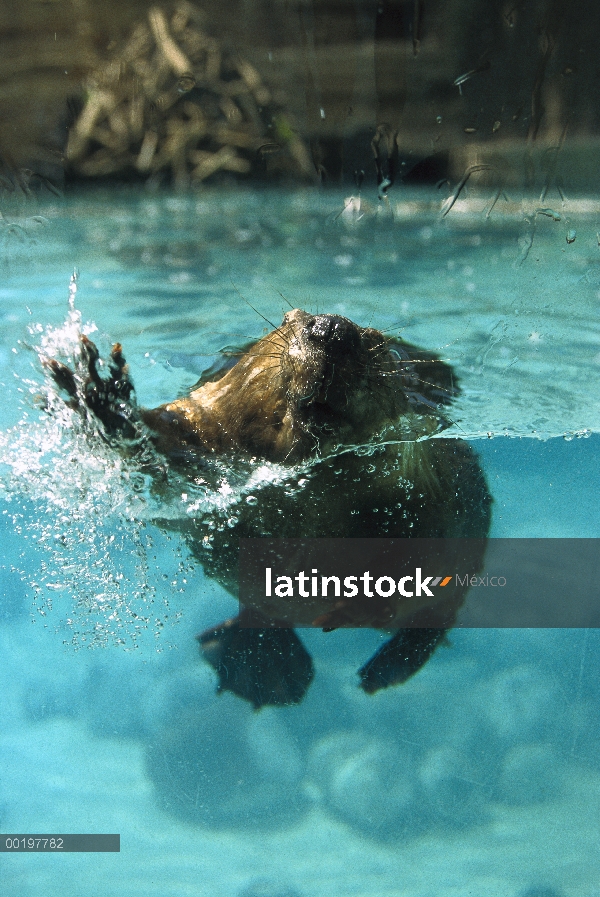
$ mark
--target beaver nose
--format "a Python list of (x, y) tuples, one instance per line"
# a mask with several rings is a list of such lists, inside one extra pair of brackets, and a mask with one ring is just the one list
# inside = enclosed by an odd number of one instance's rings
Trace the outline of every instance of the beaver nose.
[(358, 328), (350, 320), (338, 315), (316, 315), (307, 325), (307, 334), (309, 339), (324, 346), (331, 355), (340, 356), (357, 350), (360, 344), (360, 336)]

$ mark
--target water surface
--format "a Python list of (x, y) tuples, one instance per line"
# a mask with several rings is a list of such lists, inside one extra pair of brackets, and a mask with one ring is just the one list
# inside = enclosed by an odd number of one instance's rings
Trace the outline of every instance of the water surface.
[[(117, 339), (123, 343), (142, 405), (157, 405), (190, 387), (222, 347), (258, 337), (290, 307), (338, 313), (440, 352), (457, 370), (464, 392), (453, 411), (453, 434), (474, 438), (494, 497), (493, 535), (512, 537), (599, 537), (599, 488), (600, 271), (595, 209), (580, 202), (562, 210), (558, 221), (525, 204), (486, 216), (485, 204), (458, 205), (444, 218), (430, 196), (399, 194), (392, 207), (345, 213), (342, 194), (234, 192), (192, 198), (102, 194), (6, 210), (1, 240), (0, 445), (2, 707), (0, 825), (3, 832), (121, 832), (120, 855), (2, 856), (3, 894), (25, 897), (42, 894), (267, 896), (358, 895), (593, 895), (598, 879), (600, 776), (597, 748), (600, 646), (596, 631), (461, 630), (408, 685), (369, 698), (357, 688), (355, 672), (383, 638), (376, 632), (301, 633), (316, 661), (316, 678), (302, 706), (255, 712), (231, 695), (216, 696), (214, 676), (199, 660), (194, 634), (236, 612), (234, 602), (191, 561), (183, 544), (154, 525), (147, 484), (115, 454), (40, 407), (45, 387), (37, 350), (42, 344), (69, 358), (83, 329), (105, 350)], [(77, 291), (69, 307), (69, 278), (77, 268)]]

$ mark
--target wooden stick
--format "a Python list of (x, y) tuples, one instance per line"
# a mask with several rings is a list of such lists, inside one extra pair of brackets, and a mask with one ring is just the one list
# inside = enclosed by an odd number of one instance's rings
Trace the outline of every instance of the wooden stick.
[(151, 28), (157, 44), (169, 64), (176, 75), (180, 76), (187, 72), (192, 71), (192, 67), (187, 57), (180, 49), (170, 35), (167, 22), (161, 10), (154, 6), (149, 13), (149, 20)]

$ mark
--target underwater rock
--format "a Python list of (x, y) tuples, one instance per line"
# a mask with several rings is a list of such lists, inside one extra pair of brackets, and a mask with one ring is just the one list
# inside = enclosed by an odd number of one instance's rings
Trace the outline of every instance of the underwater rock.
[(146, 770), (154, 785), (159, 806), (169, 813), (189, 823), (221, 827), (232, 827), (251, 824), (266, 828), (294, 820), (307, 803), (300, 787), (303, 765), (285, 725), (269, 716), (254, 717), (248, 707), (229, 695), (223, 695), (219, 700), (200, 706), (174, 707), (172, 716), (164, 718), (164, 726), (157, 728), (148, 741), (146, 749)]
[(146, 693), (143, 708), (143, 719), (146, 732), (152, 735), (173, 725), (183, 712), (193, 706), (200, 714), (204, 708), (214, 702), (214, 674), (207, 667), (189, 663), (168, 672), (163, 671)]
[(249, 884), (239, 893), (239, 897), (301, 897), (300, 892), (293, 888), (284, 884), (280, 884), (268, 879), (257, 879)]
[(516, 806), (521, 806), (549, 801), (560, 796), (564, 785), (564, 766), (553, 747), (544, 743), (535, 743), (526, 745), (517, 745), (507, 752), (503, 764), (495, 795), (500, 802)]
[(412, 822), (417, 794), (415, 785), (414, 762), (408, 751), (400, 749), (390, 741), (373, 737), (361, 732), (338, 732), (323, 739), (314, 746), (309, 762), (309, 774), (319, 798), (330, 813), (361, 832), (380, 838), (393, 838), (401, 835)]
[(525, 664), (520, 664), (493, 677), (481, 686), (479, 697), (481, 704), (481, 714), (491, 727), (494, 736), (508, 746), (512, 743), (550, 738), (557, 732), (557, 724), (562, 718), (561, 702), (557, 700), (556, 689), (551, 679), (536, 667)]
[(94, 662), (90, 667), (81, 706), (88, 725), (94, 734), (106, 737), (143, 737), (146, 731), (143, 702), (146, 692), (152, 687), (154, 673), (149, 666), (142, 663), (137, 655), (130, 655), (123, 653), (106, 661)]
[(552, 886), (539, 885), (535, 885), (519, 893), (518, 897), (564, 897), (564, 893), (562, 889), (558, 889)]
[(422, 801), (421, 807), (433, 823), (441, 825), (447, 828), (480, 823), (486, 818), (489, 799), (493, 789), (493, 784), (478, 765), (478, 754), (466, 754), (452, 747), (437, 747), (427, 752), (419, 764), (417, 775)]

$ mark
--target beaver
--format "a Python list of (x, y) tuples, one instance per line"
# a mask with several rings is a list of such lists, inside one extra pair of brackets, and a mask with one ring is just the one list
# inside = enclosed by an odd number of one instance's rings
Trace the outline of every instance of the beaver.
[[(392, 538), (470, 540), (466, 558), (473, 573), (480, 571), (490, 522), (491, 498), (475, 452), (466, 442), (438, 435), (450, 424), (445, 411), (460, 390), (453, 369), (437, 355), (336, 314), (311, 314), (296, 308), (284, 315), (282, 325), (228, 360), (222, 367), (206, 376), (186, 396), (152, 409), (138, 407), (121, 344), (114, 344), (105, 377), (98, 372), (98, 350), (87, 337), (82, 337), (80, 370), (76, 372), (54, 359), (45, 360), (57, 384), (68, 393), (71, 406), (98, 418), (107, 437), (126, 445), (145, 431), (162, 457), (192, 479), (214, 458), (225, 462), (275, 462), (291, 471), (287, 481), (272, 479), (254, 491), (251, 503), (241, 497), (227, 525), (212, 525), (208, 552), (206, 529), (197, 520), (160, 521), (167, 528), (178, 529), (207, 572), (237, 597), (239, 539), (270, 537), (289, 539), (371, 539)], [(218, 674), (218, 690), (230, 690), (255, 706), (292, 704), (301, 701), (313, 677), (313, 663), (294, 627), (313, 625), (328, 631), (345, 625), (387, 629), (391, 636), (359, 671), (360, 685), (368, 694), (405, 681), (424, 665), (454, 623), (468, 586), (452, 582), (434, 602), (416, 598), (370, 599), (302, 598), (257, 593), (247, 596), (238, 616), (198, 635), (201, 652)], [(444, 562), (456, 564), (457, 556), (449, 552)]]

